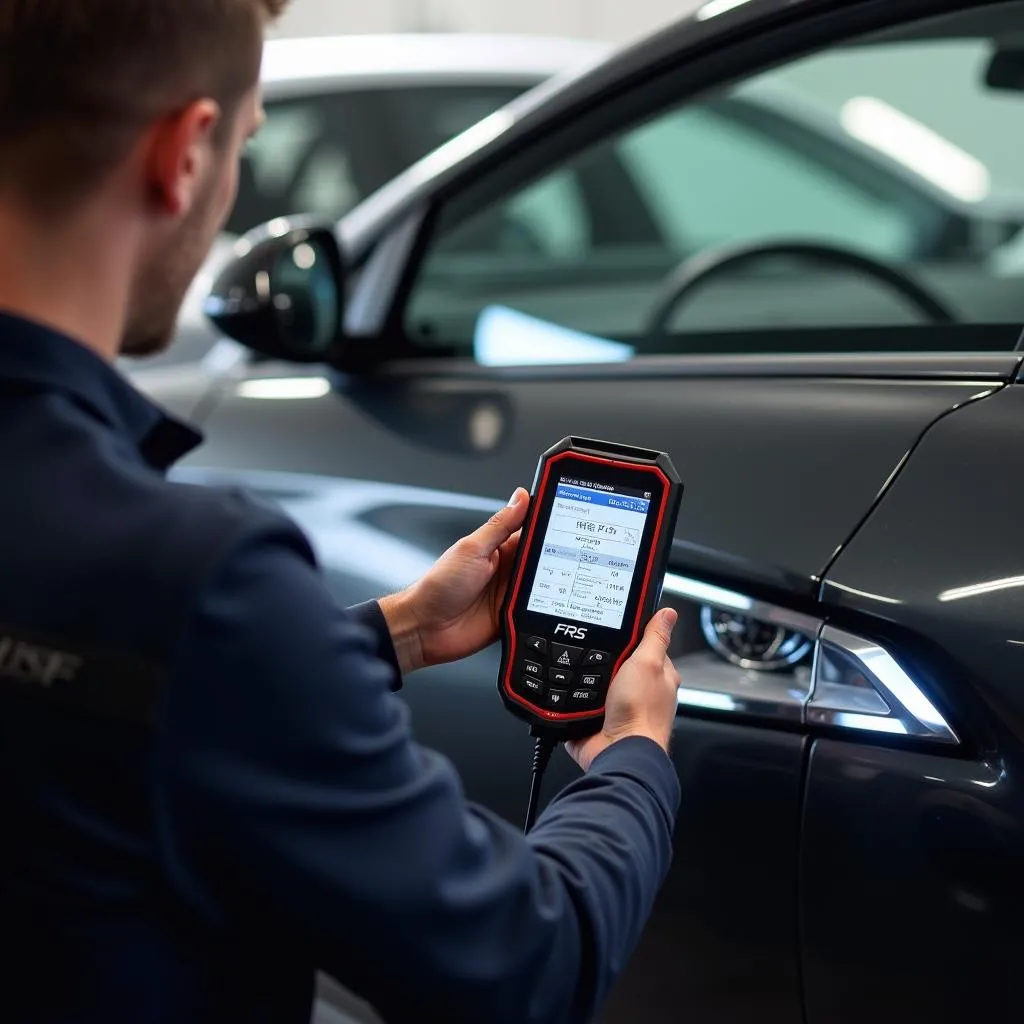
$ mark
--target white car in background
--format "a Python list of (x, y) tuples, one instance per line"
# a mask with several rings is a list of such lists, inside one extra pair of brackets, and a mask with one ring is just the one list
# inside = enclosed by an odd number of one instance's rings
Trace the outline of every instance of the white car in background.
[(202, 301), (238, 237), (251, 228), (278, 217), (301, 213), (338, 219), (391, 178), (521, 94), (547, 80), (601, 61), (612, 51), (608, 44), (554, 37), (418, 34), (276, 39), (266, 43), (262, 72), (266, 124), (248, 146), (241, 170), (238, 199), (222, 235), (188, 297), (180, 319), (179, 338), (169, 354), (127, 366), (132, 370), (194, 361), (205, 353), (214, 338), (202, 315)]

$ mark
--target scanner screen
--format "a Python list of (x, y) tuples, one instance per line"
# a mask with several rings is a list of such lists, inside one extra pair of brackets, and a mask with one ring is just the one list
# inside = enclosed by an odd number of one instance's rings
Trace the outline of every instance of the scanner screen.
[(627, 489), (563, 476), (558, 484), (528, 604), (528, 610), (613, 629), (620, 629), (637, 568), (637, 559), (652, 501), (651, 492)]

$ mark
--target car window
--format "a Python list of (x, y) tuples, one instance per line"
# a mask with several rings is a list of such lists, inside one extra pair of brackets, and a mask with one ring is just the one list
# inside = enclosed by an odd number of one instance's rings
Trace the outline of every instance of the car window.
[(266, 101), (266, 124), (248, 146), (241, 169), (239, 195), (226, 229), (237, 235), (276, 217), (299, 213), (338, 218), (402, 170), (514, 98), (528, 86), (524, 85), (467, 85), (400, 87), (351, 90)]
[(622, 139), (621, 152), (636, 187), (664, 230), (673, 251), (682, 254), (716, 246), (788, 235), (855, 246), (884, 258), (907, 256), (921, 226), (911, 209), (871, 193), (849, 177), (822, 164), (801, 149), (720, 110), (694, 106), (661, 118)]
[[(474, 204), (471, 192), (442, 205), (405, 309), (406, 330), (416, 342), (475, 353), (482, 361), (517, 363), (564, 358), (618, 359), (650, 353), (846, 350), (855, 331), (857, 351), (936, 346), (937, 332), (905, 330), (949, 316), (957, 323), (1010, 326), (1024, 321), (1024, 170), (1019, 141), (1024, 135), (1024, 68), (1007, 88), (990, 75), (1002, 36), (986, 32), (986, 16), (976, 12), (962, 29), (955, 19), (936, 20), (814, 54), (650, 115), (644, 122), (617, 130), (499, 199)], [(739, 248), (790, 245), (800, 249), (736, 263), (688, 288), (677, 304), (667, 303), (672, 284)], [(1017, 332), (951, 332), (941, 347), (1005, 349), (1015, 344)], [(999, 32), (1024, 31), (1024, 4), (991, 7)]]

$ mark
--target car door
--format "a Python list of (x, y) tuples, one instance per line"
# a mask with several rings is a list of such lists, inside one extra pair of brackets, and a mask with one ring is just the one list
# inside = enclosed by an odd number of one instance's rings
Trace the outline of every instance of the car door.
[[(852, 745), (838, 734), (815, 741), (808, 764), (800, 890), (804, 972), (809, 1019), (851, 1024), (866, 1019), (887, 1024), (913, 1019), (951, 1021), (1018, 1019), (1024, 991), (1018, 966), (1024, 947), (1024, 888), (1018, 871), (1024, 849), (1024, 795), (1020, 782), (1024, 753), (1021, 614), (1022, 565), (1016, 535), (1023, 507), (1019, 478), (1004, 461), (1024, 436), (1024, 392), (1019, 381), (989, 399), (969, 405), (935, 424), (865, 524), (842, 552), (824, 581), (822, 597), (830, 621), (865, 623), (956, 727), (957, 741), (906, 748), (882, 742)], [(865, 723), (884, 728), (885, 719)]]
[[(849, 4), (820, 16), (819, 5), (796, 5), (783, 16), (769, 3), (755, 32), (705, 31), (689, 53), (685, 34), (670, 70), (638, 74), (588, 113), (549, 130), (416, 209), (376, 251), (399, 264), (376, 277), (372, 259), (355, 285), (352, 347), (365, 353), (347, 374), (263, 364), (225, 383), (207, 425), (210, 443), (185, 468), (193, 480), (239, 482), (284, 505), (310, 532), (339, 600), (355, 601), (404, 584), (532, 475), (538, 453), (568, 433), (667, 449), (680, 469), (687, 488), (665, 593), (684, 613), (674, 648), (684, 678), (673, 755), (684, 788), (676, 858), (647, 934), (606, 1013), (606, 1020), (772, 1022), (829, 1021), (832, 1004), (805, 998), (821, 975), (801, 980), (812, 960), (801, 928), (813, 926), (816, 946), (837, 948), (844, 923), (807, 908), (808, 866), (838, 856), (826, 814), (829, 789), (808, 791), (808, 773), (853, 771), (863, 750), (885, 749), (898, 765), (911, 755), (856, 717), (819, 723), (809, 716), (831, 591), (821, 592), (836, 556), (885, 497), (932, 425), (992, 401), (1015, 375), (1024, 296), (998, 257), (1002, 235), (949, 191), (941, 203), (918, 158), (903, 157), (920, 186), (896, 196), (790, 152), (780, 140), (689, 148), (687, 132), (708, 94), (726, 99), (762, 74), (787, 76), (846, 111), (885, 80), (961, 96), (959, 130), (974, 133), (985, 110), (992, 161), (1024, 108), (1016, 91), (992, 96), (978, 85), (997, 34), (987, 20), (911, 22), (927, 12), (957, 12), (962, 4), (889, 2)], [(501, 709), (494, 690), (498, 656), (492, 651), (408, 681), (405, 690), (419, 738), (452, 757), (471, 796), (518, 823), (526, 796), (529, 738)], [(660, 229), (638, 241), (588, 219), (598, 205), (579, 194), (588, 166), (610, 146), (631, 168), (631, 180)], [(817, 245), (707, 281), (652, 326), (652, 311), (698, 269), (744, 245), (777, 243)], [(877, 616), (854, 607), (842, 633), (888, 648)], [(843, 861), (850, 885), (880, 885), (885, 866), (864, 858)], [(1020, 19), (1021, 4), (971, 5), (1001, 19)], [(869, 955), (859, 963), (872, 984), (894, 966)], [(981, 188), (974, 158), (955, 189)], [(573, 775), (564, 758), (554, 766), (550, 791)], [(834, 264), (820, 247), (873, 260)], [(684, 260), (688, 276), (665, 276)]]

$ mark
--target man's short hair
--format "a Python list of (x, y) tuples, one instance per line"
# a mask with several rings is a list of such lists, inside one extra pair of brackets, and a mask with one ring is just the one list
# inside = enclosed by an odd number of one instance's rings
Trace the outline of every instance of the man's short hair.
[(67, 209), (92, 189), (122, 161), (147, 125), (203, 97), (215, 99), (231, 121), (240, 100), (258, 80), (262, 36), (267, 23), (279, 15), (289, 0), (0, 0), (0, 189), (16, 192), (20, 199), (44, 210)]

